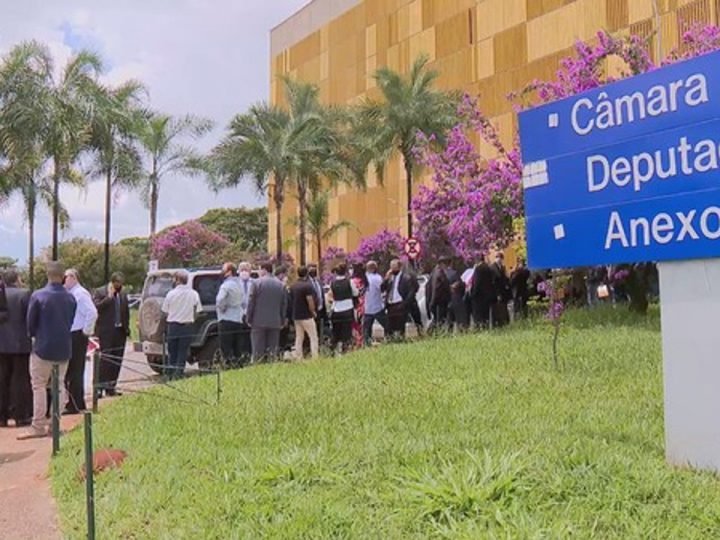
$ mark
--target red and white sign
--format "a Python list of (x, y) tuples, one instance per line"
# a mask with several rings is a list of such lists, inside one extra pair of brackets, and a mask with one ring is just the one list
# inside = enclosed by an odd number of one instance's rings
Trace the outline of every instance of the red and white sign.
[(411, 237), (406, 240), (404, 248), (405, 253), (409, 259), (414, 260), (418, 259), (421, 255), (422, 251), (421, 243), (415, 238)]

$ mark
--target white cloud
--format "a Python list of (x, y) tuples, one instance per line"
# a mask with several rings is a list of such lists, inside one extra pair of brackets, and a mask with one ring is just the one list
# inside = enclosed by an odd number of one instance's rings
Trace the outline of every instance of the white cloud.
[[(201, 144), (207, 149), (218, 140), (232, 115), (242, 111), (251, 103), (267, 98), (269, 81), (269, 29), (303, 6), (308, 0), (273, 0), (266, 2), (243, 0), (152, 0), (126, 0), (122, 2), (98, 2), (94, 0), (67, 0), (60, 2), (25, 0), (21, 2), (4, 2), (0, 25), (0, 52), (6, 52), (19, 41), (34, 39), (47, 43), (60, 66), (72, 53), (72, 46), (88, 46), (103, 54), (109, 68), (105, 81), (117, 83), (130, 78), (140, 78), (149, 88), (153, 108), (173, 114), (193, 113), (213, 119), (218, 126)], [(161, 227), (200, 215), (211, 207), (265, 204), (249, 185), (215, 195), (198, 180), (167, 177), (164, 181), (161, 193), (159, 222)], [(70, 211), (74, 226), (64, 237), (77, 235), (102, 238), (104, 198), (101, 182), (94, 182), (85, 193), (64, 189), (64, 203)], [(122, 194), (113, 210), (113, 238), (147, 234), (148, 224), (147, 212), (135, 194)], [(24, 258), (26, 241), (17, 229), (22, 223), (22, 206), (14, 199), (5, 209), (0, 209), (0, 254)], [(37, 245), (42, 248), (49, 240), (49, 215), (43, 210), (38, 217)], [(15, 234), (7, 233), (6, 229), (13, 229)]]

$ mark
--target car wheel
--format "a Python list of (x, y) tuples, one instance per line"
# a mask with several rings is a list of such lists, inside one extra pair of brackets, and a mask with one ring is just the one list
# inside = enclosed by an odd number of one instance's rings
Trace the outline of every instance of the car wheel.
[(196, 356), (199, 367), (206, 369), (213, 369), (217, 367), (224, 367), (224, 360), (221, 350), (218, 336), (211, 336), (199, 351)]
[(146, 359), (149, 365), (154, 372), (161, 375), (164, 374), (164, 357), (160, 355), (146, 355)]

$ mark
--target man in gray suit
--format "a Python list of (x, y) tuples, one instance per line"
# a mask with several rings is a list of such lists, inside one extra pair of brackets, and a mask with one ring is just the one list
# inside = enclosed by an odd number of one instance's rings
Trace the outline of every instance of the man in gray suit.
[(14, 418), (16, 427), (29, 425), (32, 418), (32, 393), (29, 370), (29, 357), (31, 349), (31, 343), (27, 330), (26, 319), (30, 296), (29, 290), (22, 288), (18, 275), (14, 270), (7, 270), (4, 276), (7, 314), (0, 323), (0, 427), (6, 427), (10, 418)]
[(287, 323), (286, 317), (287, 311), (287, 294), (283, 283), (273, 275), (273, 268), (271, 263), (261, 264), (260, 277), (253, 284), (250, 290), (247, 312), (247, 321), (251, 329), (252, 355), (254, 363), (266, 358), (276, 358), (279, 354), (279, 343), (280, 331)]

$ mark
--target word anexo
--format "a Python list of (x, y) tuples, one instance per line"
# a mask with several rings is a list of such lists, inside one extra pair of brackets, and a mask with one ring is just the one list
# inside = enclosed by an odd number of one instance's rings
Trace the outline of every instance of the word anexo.
[(617, 210), (611, 213), (605, 242), (605, 250), (610, 249), (615, 241), (625, 248), (631, 247), (648, 246), (653, 242), (661, 245), (688, 240), (698, 240), (702, 238), (710, 240), (720, 240), (720, 206), (709, 206), (701, 212), (695, 209), (685, 212), (666, 213), (662, 212), (651, 218), (639, 217), (628, 219), (626, 225)]

